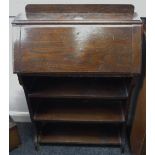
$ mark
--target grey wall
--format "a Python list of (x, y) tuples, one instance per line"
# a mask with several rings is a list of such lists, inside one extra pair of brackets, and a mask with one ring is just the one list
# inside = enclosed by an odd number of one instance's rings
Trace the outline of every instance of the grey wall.
[(11, 23), (15, 16), (19, 13), (23, 12), (26, 4), (35, 3), (35, 4), (39, 3), (46, 4), (67, 4), (65, 3), (72, 4), (96, 4), (134, 4), (135, 6), (136, 11), (141, 17), (145, 17), (146, 15), (146, 13), (145, 0), (10, 0), (10, 10), (9, 14), (10, 30), (10, 80), (9, 78), (10, 84), (10, 90), (9, 94), (10, 102), (9, 110), (10, 114), (15, 120), (16, 121), (30, 121), (29, 116), (28, 110), (23, 90), (21, 86), (19, 85), (18, 81), (17, 76), (13, 74), (12, 69), (12, 28)]

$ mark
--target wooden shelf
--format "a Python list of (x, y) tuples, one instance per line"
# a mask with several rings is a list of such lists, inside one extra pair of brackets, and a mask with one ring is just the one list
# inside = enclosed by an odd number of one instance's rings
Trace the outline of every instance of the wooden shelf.
[(121, 138), (120, 134), (119, 129), (112, 127), (96, 127), (84, 125), (85, 126), (79, 125), (67, 125), (62, 124), (60, 125), (50, 125), (43, 128), (41, 133), (39, 134), (38, 139), (39, 143), (61, 144), (76, 144), (95, 145), (121, 145)]
[(44, 103), (37, 108), (34, 114), (34, 115), (33, 119), (36, 121), (42, 121), (61, 122), (84, 122), (109, 123), (121, 123), (125, 121), (125, 118), (122, 106), (118, 103), (119, 104), (111, 105), (107, 104), (99, 105), (94, 106), (93, 104), (87, 105), (75, 105), (77, 104), (67, 105), (67, 104), (62, 106), (50, 104), (46, 104)]
[(98, 78), (100, 79), (82, 78), (84, 79), (78, 78), (68, 78), (64, 79), (57, 79), (52, 81), (51, 79), (45, 79), (45, 81), (42, 80), (41, 82), (37, 81), (34, 84), (33, 90), (29, 91), (29, 97), (42, 98), (92, 98), (111, 99), (127, 99), (128, 95), (127, 87), (125, 82), (121, 79), (117, 80), (110, 79), (104, 79)]

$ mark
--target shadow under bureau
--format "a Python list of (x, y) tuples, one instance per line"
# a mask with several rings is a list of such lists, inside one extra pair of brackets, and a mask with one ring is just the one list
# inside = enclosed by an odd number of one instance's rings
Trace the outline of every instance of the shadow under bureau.
[(130, 5), (50, 5), (32, 4), (26, 6), (25, 13), (17, 16), (13, 22), (13, 40), (14, 62), (14, 71), (18, 76), (20, 83), (23, 87), (27, 101), (31, 119), (35, 129), (35, 143), (37, 148), (39, 144), (63, 144), (82, 145), (115, 146), (120, 147), (124, 152), (125, 138), (126, 131), (132, 92), (136, 84), (136, 79), (139, 75), (141, 71), (141, 53), (142, 31), (142, 23), (139, 17), (134, 11), (134, 6)]

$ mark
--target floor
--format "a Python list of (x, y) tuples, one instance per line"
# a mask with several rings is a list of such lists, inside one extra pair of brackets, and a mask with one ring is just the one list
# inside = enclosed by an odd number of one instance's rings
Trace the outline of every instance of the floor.
[[(22, 145), (16, 149), (10, 152), (10, 155), (121, 155), (120, 149), (118, 148), (114, 148), (108, 147), (110, 148), (100, 147), (87, 147), (81, 146), (83, 147), (75, 146), (40, 146), (40, 147), (39, 151), (36, 151), (34, 147), (33, 138), (33, 129), (31, 124), (29, 123), (17, 123), (22, 143)], [(129, 153), (129, 149), (126, 147), (125, 153), (122, 155), (132, 155)]]

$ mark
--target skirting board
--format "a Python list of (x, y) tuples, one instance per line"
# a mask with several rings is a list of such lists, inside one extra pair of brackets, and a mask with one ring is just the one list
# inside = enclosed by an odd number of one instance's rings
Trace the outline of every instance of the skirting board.
[(9, 114), (15, 122), (31, 122), (29, 112), (20, 112), (14, 111), (10, 111)]

